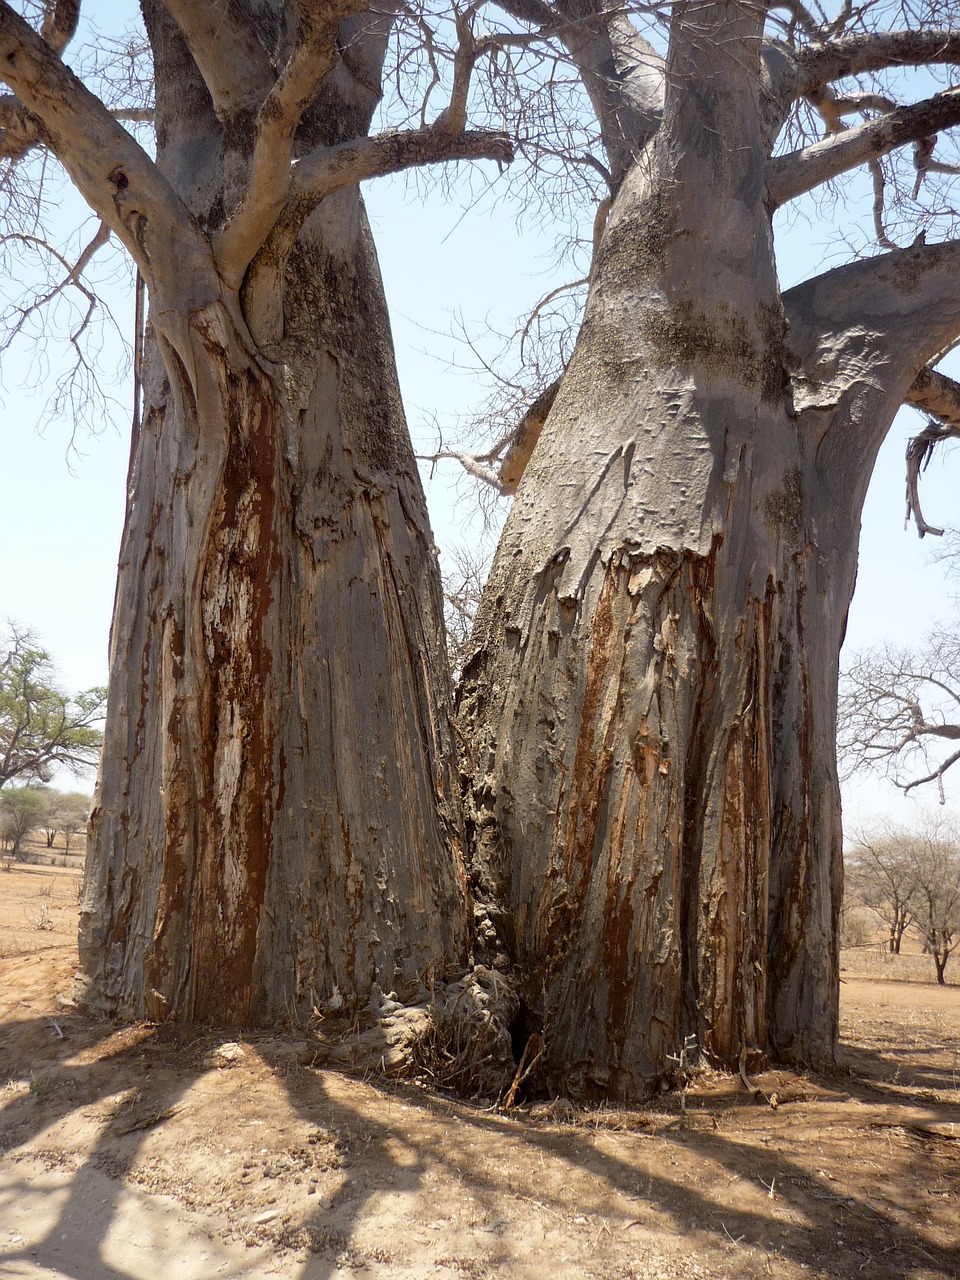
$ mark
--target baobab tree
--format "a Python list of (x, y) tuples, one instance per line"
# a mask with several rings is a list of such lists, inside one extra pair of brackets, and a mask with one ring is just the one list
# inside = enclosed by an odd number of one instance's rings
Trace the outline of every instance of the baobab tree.
[[(507, 948), (523, 1001), (514, 1036), (536, 1035), (544, 1083), (567, 1091), (636, 1096), (693, 1036), (712, 1060), (749, 1065), (770, 1054), (821, 1064), (833, 1060), (837, 1015), (836, 941), (841, 861), (835, 738), (838, 653), (855, 574), (860, 509), (879, 445), (905, 399), (929, 408), (946, 434), (958, 420), (959, 389), (933, 366), (960, 333), (959, 246), (934, 218), (915, 242), (780, 290), (771, 227), (776, 209), (862, 164), (875, 176), (877, 233), (891, 242), (883, 159), (913, 146), (909, 191), (950, 178), (943, 140), (960, 118), (960, 93), (951, 88), (903, 106), (906, 70), (951, 67), (960, 55), (960, 32), (927, 28), (881, 30), (886, 9), (843, 7), (830, 19), (792, 0), (784, 21), (769, 6), (685, 0), (648, 12), (582, 0), (508, 0), (499, 7), (445, 12), (448, 63), (428, 8), (397, 7), (422, 49), (421, 122), (397, 135), (368, 136), (393, 10), (271, 3), (143, 4), (157, 73), (155, 163), (66, 69), (57, 49), (75, 5), (47, 6), (47, 38), (0, 1), (0, 72), (15, 97), (5, 106), (8, 146), (50, 147), (142, 273), (152, 305), (113, 638), (111, 692), (82, 939), (90, 1001), (156, 1017), (270, 1020), (330, 994), (357, 1003), (378, 983), (400, 994), (469, 961), (470, 922), (459, 847), (465, 838), (491, 959)], [(516, 497), (481, 605), (460, 687), (460, 730), (471, 784), (462, 828), (440, 657), (440, 599), (423, 507), (397, 399), (383, 304), (355, 182), (407, 163), (511, 153), (499, 131), (466, 131), (466, 115), (503, 114), (526, 74), (540, 74), (541, 100), (575, 76), (596, 122), (597, 148), (584, 162), (603, 182), (583, 325), (559, 384), (544, 387), (517, 430), (474, 464)], [(804, 110), (824, 123), (821, 141), (803, 138)], [(896, 70), (895, 85), (858, 84)], [(428, 125), (437, 91), (449, 97)]]
[[(915, 167), (899, 197), (898, 218), (927, 181), (950, 182), (949, 130), (960, 122), (960, 90), (937, 88), (931, 67), (952, 69), (960, 56), (960, 31), (897, 23), (899, 8), (845, 5), (830, 16), (791, 0), (782, 22), (775, 6), (693, 0), (667, 5), (668, 30), (589, 0), (510, 0), (504, 7), (527, 29), (548, 33), (580, 75), (596, 116), (608, 189), (579, 340), (548, 407), (479, 460), (515, 496), (481, 606), (460, 690), (461, 730), (469, 747), (476, 876), (519, 968), (525, 1029), (544, 1038), (543, 1076), (551, 1087), (630, 1096), (659, 1074), (691, 1035), (714, 1061), (749, 1063), (770, 1055), (819, 1065), (832, 1062), (837, 1030), (837, 929), (842, 861), (835, 741), (839, 652), (855, 579), (861, 507), (880, 444), (904, 401), (933, 414), (926, 442), (957, 432), (960, 388), (935, 367), (960, 334), (959, 248), (949, 215), (896, 250), (888, 217), (898, 147)], [(862, 165), (874, 176), (874, 223), (884, 249), (781, 290), (771, 223), (777, 209)], [(790, 126), (808, 112), (823, 125), (817, 141)], [(913, 475), (913, 516), (927, 532)]]
[(110, 657), (109, 701), (81, 921), (81, 963), (87, 1004), (131, 1015), (251, 1024), (273, 1021), (333, 999), (343, 1008), (366, 1001), (375, 985), (403, 996), (466, 965), (470, 942), (458, 781), (452, 744), (439, 577), (424, 501), (402, 414), (379, 272), (357, 184), (362, 179), (423, 163), (512, 156), (504, 133), (467, 130), (459, 101), (416, 130), (370, 134), (392, 16), (358, 2), (143, 0), (155, 82), (155, 159), (123, 125), (146, 113), (98, 98), (65, 61), (79, 20), (80, 0), (0, 3), (0, 141), (8, 214), (48, 158), (59, 162), (99, 220), (100, 230), (64, 280), (69, 285), (107, 237), (119, 241), (136, 266), (150, 305), (136, 368), (143, 407), (135, 420)]

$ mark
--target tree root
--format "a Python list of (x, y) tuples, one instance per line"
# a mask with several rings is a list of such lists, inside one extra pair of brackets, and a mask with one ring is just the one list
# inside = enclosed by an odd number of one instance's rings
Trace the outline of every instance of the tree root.
[(519, 1007), (514, 983), (502, 973), (479, 965), (454, 982), (437, 986), (424, 1001), (405, 1006), (375, 988), (368, 1009), (374, 1020), (371, 1025), (350, 1032), (320, 1048), (315, 1061), (405, 1079), (419, 1079), (435, 1087), (448, 1088), (466, 1096), (503, 1096), (516, 1072), (509, 1027)]

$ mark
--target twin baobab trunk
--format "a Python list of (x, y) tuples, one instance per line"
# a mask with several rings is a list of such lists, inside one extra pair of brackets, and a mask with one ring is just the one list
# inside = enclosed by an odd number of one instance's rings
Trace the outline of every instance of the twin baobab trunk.
[[(558, 0), (555, 8), (511, 1), (507, 11), (561, 36), (597, 113), (615, 203), (600, 246), (579, 345), (522, 481), (484, 600), (462, 694), (477, 882), (498, 912), (524, 994), (522, 1025), (543, 1035), (546, 1083), (571, 1092), (639, 1095), (692, 1035), (713, 1060), (750, 1066), (769, 1053), (829, 1063), (836, 1038), (839, 808), (833, 748), (838, 652), (854, 579), (859, 512), (877, 448), (919, 370), (957, 339), (956, 245), (924, 246), (859, 263), (780, 296), (770, 229), (772, 208), (839, 172), (960, 118), (957, 96), (947, 92), (888, 128), (849, 129), (794, 156), (770, 156), (795, 99), (821, 93), (827, 81), (912, 59), (952, 57), (950, 41), (851, 43), (823, 61), (819, 44), (762, 51), (765, 10), (704, 0), (674, 4), (665, 61), (619, 14)], [(197, 6), (188, 0), (142, 0), (156, 67), (156, 164), (9, 5), (0, 4), (0, 76), (18, 99), (30, 146), (48, 146), (137, 264), (152, 299), (142, 426), (135, 437), (112, 643), (110, 697), (81, 928), (81, 961), (88, 1003), (138, 1016), (264, 1024), (332, 1002), (357, 1007), (383, 988), (409, 999), (469, 962), (469, 915), (436, 562), (398, 397), (384, 303), (357, 182), (414, 163), (513, 155), (504, 135), (465, 130), (466, 76), (486, 42), (469, 39), (457, 55), (450, 104), (430, 126), (368, 137), (393, 13), (342, 3)], [(508, 1016), (509, 982), (478, 992), (474, 1030)]]
[[(81, 924), (81, 965), (88, 1003), (134, 1016), (260, 1024), (306, 1015), (329, 1000), (348, 1008), (367, 1002), (375, 985), (409, 999), (468, 963), (468, 913), (437, 561), (401, 408), (379, 271), (357, 187), (329, 196), (302, 227), (286, 259), (266, 245), (239, 295), (172, 262), (153, 291), (142, 425), (133, 442), (126, 521), (112, 634), (109, 706)], [(214, 113), (196, 68), (162, 8), (147, 8), (158, 67), (158, 162), (202, 224), (237, 202), (231, 175), (245, 170)], [(351, 100), (345, 73), (318, 106), (310, 145), (350, 136), (377, 99), (365, 83)], [(250, 315), (269, 333), (268, 340), (251, 336)]]
[[(921, 250), (834, 273), (781, 297), (776, 280), (765, 175), (770, 143), (758, 104), (760, 14), (735, 5), (677, 6), (665, 70), (662, 121), (622, 183), (602, 238), (579, 342), (515, 500), (485, 594), (460, 692), (464, 738), (471, 743), (472, 826), (481, 892), (492, 900), (520, 976), (525, 1030), (543, 1034), (546, 1087), (594, 1095), (637, 1096), (662, 1074), (690, 1035), (713, 1062), (750, 1066), (772, 1056), (823, 1066), (834, 1060), (837, 1028), (841, 836), (834, 740), (839, 652), (855, 577), (860, 511), (877, 450), (921, 363), (934, 355), (949, 326), (942, 266)], [(911, 345), (897, 348), (897, 318)], [(916, 295), (931, 288), (927, 314)]]
[(681, 293), (679, 258), (692, 252), (685, 210), (669, 210), (655, 182), (630, 176), (608, 226), (580, 342), (506, 528), (484, 600), (461, 696), (467, 739), (474, 739), (474, 816), (484, 889), (500, 898), (504, 931), (519, 968), (528, 1027), (545, 1036), (547, 1086), (601, 1095), (638, 1096), (691, 1034), (714, 1061), (756, 1062), (775, 1044), (807, 1060), (829, 1061), (836, 1031), (836, 971), (832, 945), (838, 907), (839, 807), (831, 742), (837, 657), (856, 556), (828, 570), (819, 561), (811, 500), (812, 462), (788, 406), (784, 316), (774, 289), (766, 226), (732, 245), (757, 244), (755, 261), (740, 265), (752, 288), (731, 288), (738, 264), (731, 262), (724, 302), (695, 275), (693, 295)]
[(103, 766), (92, 827), (93, 849), (81, 952), (96, 1002), (153, 1017), (262, 1022), (309, 1010), (337, 993), (364, 1000), (374, 983), (409, 994), (467, 959), (466, 902), (458, 857), (459, 820), (445, 697), (442, 625), (434, 554), (415, 468), (405, 438), (376, 268), (357, 195), (340, 201), (350, 238), (336, 248), (316, 242), (293, 261), (287, 296), (288, 340), (303, 346), (280, 370), (252, 354), (222, 312), (194, 320), (202, 400), (151, 362), (144, 424), (135, 445), (113, 634), (110, 702)]

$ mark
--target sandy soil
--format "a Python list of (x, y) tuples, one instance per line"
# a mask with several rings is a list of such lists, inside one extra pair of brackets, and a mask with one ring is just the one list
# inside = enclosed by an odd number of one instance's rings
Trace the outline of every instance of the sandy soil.
[(310, 1046), (301, 1038), (180, 1035), (151, 1026), (119, 1027), (80, 1016), (56, 1000), (69, 986), (75, 962), (76, 876), (44, 867), (0, 873), (0, 1276), (89, 1280), (204, 1280), (208, 1277), (280, 1277), (284, 1280), (509, 1278), (513, 1280), (690, 1280), (751, 1277), (919, 1280), (960, 1276), (960, 988), (860, 978), (849, 964), (842, 989), (847, 1072), (829, 1080), (773, 1070), (756, 1079), (764, 1094), (754, 1098), (739, 1080), (709, 1073), (643, 1111), (579, 1111), (559, 1102), (504, 1112), (405, 1085), (312, 1068)]

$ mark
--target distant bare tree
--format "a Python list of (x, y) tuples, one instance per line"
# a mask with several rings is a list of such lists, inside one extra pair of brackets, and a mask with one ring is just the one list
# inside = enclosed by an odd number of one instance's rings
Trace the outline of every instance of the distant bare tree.
[(951, 955), (960, 944), (960, 834), (955, 823), (939, 818), (927, 818), (913, 828), (888, 827), (874, 836), (863, 838), (850, 857), (851, 885), (866, 905), (870, 906), (888, 929), (890, 951), (898, 954), (905, 931), (910, 927), (917, 932), (926, 952), (933, 957), (939, 985), (945, 983), (944, 971)]
[(888, 829), (875, 836), (864, 836), (847, 858), (847, 885), (861, 902), (873, 912), (888, 932), (888, 946), (891, 954), (900, 954), (903, 935), (913, 920), (918, 891), (916, 866), (906, 847), (911, 837), (903, 833)]
[(940, 627), (933, 630), (919, 648), (878, 647), (861, 652), (842, 677), (838, 725), (839, 750), (849, 773), (862, 769), (881, 768), (904, 791), (936, 781), (943, 802), (943, 777), (960, 758), (960, 635), (956, 628)]
[(474, 618), (489, 567), (488, 561), (476, 551), (462, 544), (448, 552), (452, 566), (442, 574), (448, 654), (452, 678), (456, 682), (469, 656), (470, 640)]
[(79, 833), (85, 834), (93, 799), (88, 795), (78, 792), (70, 792), (62, 795), (59, 802), (60, 829), (64, 839), (64, 852), (69, 853), (73, 838)]
[(64, 839), (64, 852), (69, 852), (71, 842), (79, 830), (85, 829), (89, 816), (92, 801), (90, 796), (79, 792), (64, 793), (52, 790), (45, 791), (46, 807), (42, 822), (48, 848), (53, 848), (57, 834), (61, 834)]
[(916, 885), (915, 923), (926, 949), (933, 958), (939, 984), (945, 984), (945, 968), (950, 957), (960, 944), (960, 834), (953, 825), (942, 822), (929, 823), (915, 834), (907, 847), (913, 866)]

